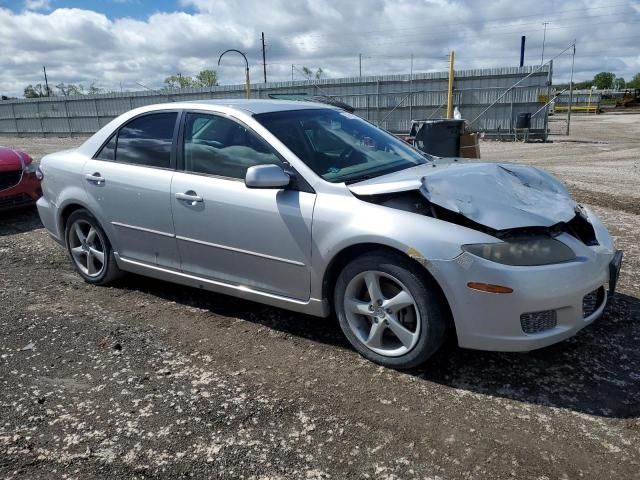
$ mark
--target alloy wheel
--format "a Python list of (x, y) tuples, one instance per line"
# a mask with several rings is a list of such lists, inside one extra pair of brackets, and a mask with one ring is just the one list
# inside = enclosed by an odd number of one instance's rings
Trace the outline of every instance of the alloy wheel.
[(97, 230), (92, 224), (85, 220), (77, 219), (71, 226), (69, 233), (69, 247), (74, 263), (82, 273), (89, 277), (94, 278), (100, 276), (105, 268), (105, 247), (104, 242)]
[(407, 288), (396, 278), (386, 273), (378, 271), (365, 271), (353, 277), (347, 285), (344, 296), (344, 310), (349, 327), (361, 343), (377, 354), (390, 357), (395, 357), (403, 355), (410, 351), (419, 340), (421, 327), (420, 316), (415, 300)]

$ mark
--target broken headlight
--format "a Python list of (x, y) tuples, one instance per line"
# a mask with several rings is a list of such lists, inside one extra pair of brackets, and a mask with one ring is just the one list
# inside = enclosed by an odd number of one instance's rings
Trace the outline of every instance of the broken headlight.
[(476, 244), (462, 245), (463, 251), (497, 263), (515, 266), (535, 266), (559, 263), (575, 259), (575, 253), (565, 244), (553, 238), (546, 236), (509, 239), (499, 243)]

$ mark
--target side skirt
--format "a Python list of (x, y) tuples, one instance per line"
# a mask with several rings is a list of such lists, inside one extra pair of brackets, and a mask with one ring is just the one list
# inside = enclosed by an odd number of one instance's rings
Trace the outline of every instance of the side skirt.
[(114, 252), (117, 263), (122, 270), (166, 281), (180, 284), (249, 300), (285, 309), (298, 312), (321, 317), (327, 317), (330, 313), (330, 309), (326, 300), (311, 298), (307, 301), (302, 301), (255, 290), (246, 286), (230, 284), (172, 270), (120, 257), (117, 253)]

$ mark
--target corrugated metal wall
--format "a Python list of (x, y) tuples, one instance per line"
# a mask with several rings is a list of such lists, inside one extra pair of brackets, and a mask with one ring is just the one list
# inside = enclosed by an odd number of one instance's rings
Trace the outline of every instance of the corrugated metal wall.
[(556, 106), (568, 106), (570, 98), (571, 97), (571, 103), (574, 106), (588, 106), (586, 105), (598, 106), (602, 98), (602, 94), (598, 92), (592, 92), (588, 90), (577, 90), (570, 95), (568, 91), (566, 91), (557, 96), (554, 101)]
[[(446, 113), (447, 72), (425, 73), (357, 78), (328, 79), (316, 81), (277, 82), (251, 85), (252, 98), (268, 98), (268, 94), (292, 94), (301, 93), (329, 95), (356, 107), (356, 114), (394, 132), (407, 132), (410, 128), (410, 119), (442, 118)], [(0, 102), (0, 134), (38, 135), (92, 134), (119, 114), (144, 105), (174, 101), (244, 97), (244, 85), (224, 86), (163, 91), (147, 91), (116, 93), (88, 96), (60, 97), (6, 101)], [(473, 119), (498, 98), (510, 87), (539, 67), (502, 68), (455, 71), (454, 102), (466, 119)], [(540, 106), (540, 97), (548, 94), (549, 71), (546, 67), (533, 74), (508, 93), (474, 123), (473, 128), (479, 131), (494, 132), (510, 132), (519, 112), (535, 112)], [(536, 115), (532, 120), (532, 131), (544, 132), (547, 115)]]

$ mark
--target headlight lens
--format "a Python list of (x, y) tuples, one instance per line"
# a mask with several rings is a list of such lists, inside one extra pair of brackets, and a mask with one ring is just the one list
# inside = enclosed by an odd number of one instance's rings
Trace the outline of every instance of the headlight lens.
[(25, 165), (23, 169), (25, 173), (32, 174), (34, 174), (36, 171), (37, 166), (33, 164), (35, 163), (32, 163)]
[(485, 259), (502, 264), (516, 266), (535, 266), (559, 263), (575, 259), (575, 253), (565, 244), (553, 238), (546, 236), (541, 236), (507, 240), (499, 243), (477, 244), (463, 245), (462, 250)]

